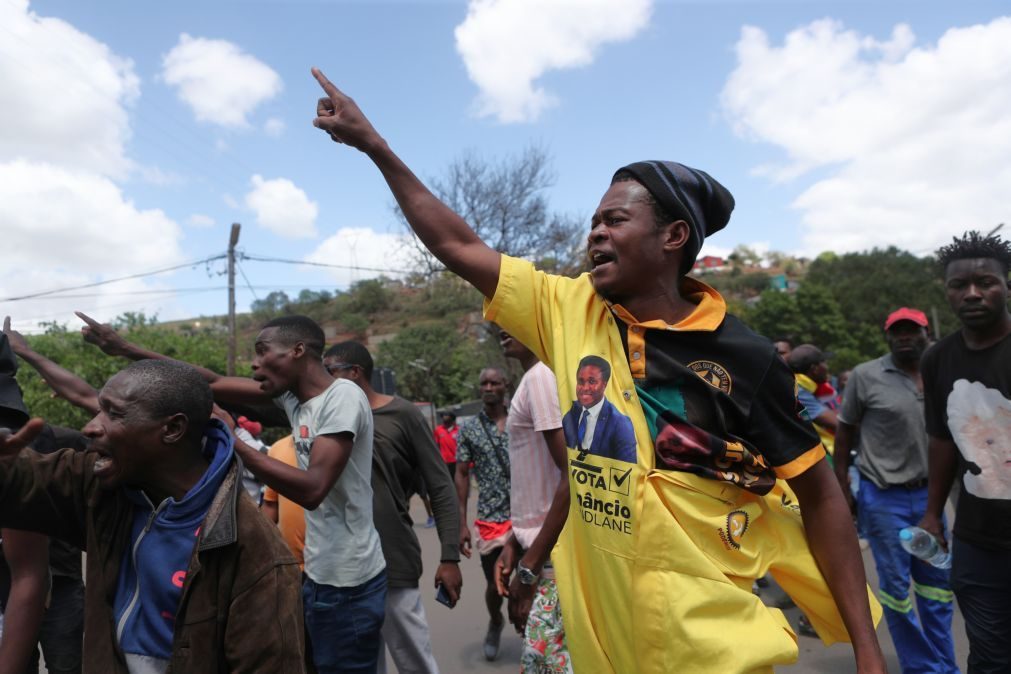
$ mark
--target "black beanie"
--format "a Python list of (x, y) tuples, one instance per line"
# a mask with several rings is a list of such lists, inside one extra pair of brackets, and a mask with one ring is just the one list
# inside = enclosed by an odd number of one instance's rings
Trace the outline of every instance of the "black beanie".
[(673, 215), (675, 220), (684, 219), (689, 226), (692, 235), (684, 247), (680, 273), (685, 274), (691, 270), (706, 237), (724, 228), (727, 224), (735, 204), (733, 196), (726, 188), (706, 173), (675, 162), (665, 161), (643, 161), (630, 164), (618, 170), (615, 175), (629, 173), (648, 190), (659, 204)]

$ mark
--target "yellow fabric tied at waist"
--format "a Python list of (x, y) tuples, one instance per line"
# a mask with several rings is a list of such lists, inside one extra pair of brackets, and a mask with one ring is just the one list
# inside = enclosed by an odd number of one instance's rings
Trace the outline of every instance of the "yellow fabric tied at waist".
[[(615, 659), (597, 663), (592, 671), (643, 674), (686, 672), (770, 672), (774, 666), (795, 663), (798, 656), (797, 638), (780, 610), (766, 606), (751, 591), (752, 580), (769, 573), (808, 617), (826, 645), (850, 639), (828, 587), (808, 548), (796, 498), (786, 483), (780, 480), (769, 494), (759, 496), (729, 484), (720, 483), (685, 473), (650, 471), (644, 481), (634, 558), (623, 560), (631, 579), (630, 597), (613, 596), (614, 602), (628, 601), (634, 644), (614, 645), (606, 649)], [(881, 620), (881, 607), (868, 588), (868, 596), (875, 625)], [(568, 551), (563, 547), (561, 564), (567, 564)], [(580, 660), (580, 669), (591, 663)]]

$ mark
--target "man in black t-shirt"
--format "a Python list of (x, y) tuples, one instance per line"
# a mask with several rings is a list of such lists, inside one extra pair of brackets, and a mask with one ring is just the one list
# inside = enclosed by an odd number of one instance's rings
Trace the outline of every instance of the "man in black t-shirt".
[(1011, 564), (1011, 316), (1007, 305), (1009, 290), (1008, 272), (1011, 265), (1011, 244), (995, 236), (983, 237), (977, 232), (969, 232), (937, 252), (944, 271), (947, 298), (963, 327), (939, 342), (926, 353), (922, 364), (929, 445), (929, 493), (926, 513), (920, 525), (944, 542), (941, 512), (956, 475), (962, 488), (953, 529), (951, 584), (964, 617), (970, 645), (969, 672), (1011, 672), (1011, 576), (1006, 572)]

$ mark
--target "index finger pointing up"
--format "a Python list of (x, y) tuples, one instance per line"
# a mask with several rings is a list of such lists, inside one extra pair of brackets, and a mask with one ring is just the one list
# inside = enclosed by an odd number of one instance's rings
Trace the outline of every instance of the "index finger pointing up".
[(91, 327), (98, 327), (100, 324), (92, 318), (80, 311), (73, 312), (84, 322)]
[(341, 96), (341, 93), (318, 68), (314, 67), (311, 70), (313, 76), (321, 86), (325, 92), (331, 99), (336, 98)]

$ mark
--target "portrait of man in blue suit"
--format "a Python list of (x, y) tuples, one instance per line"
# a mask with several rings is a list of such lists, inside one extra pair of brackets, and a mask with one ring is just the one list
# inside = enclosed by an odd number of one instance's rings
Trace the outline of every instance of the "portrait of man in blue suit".
[(634, 429), (630, 418), (620, 412), (604, 395), (611, 372), (611, 366), (605, 359), (590, 355), (580, 360), (577, 371), (576, 399), (563, 419), (563, 428), (567, 446), (591, 454), (632, 463), (637, 461)]

